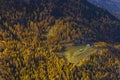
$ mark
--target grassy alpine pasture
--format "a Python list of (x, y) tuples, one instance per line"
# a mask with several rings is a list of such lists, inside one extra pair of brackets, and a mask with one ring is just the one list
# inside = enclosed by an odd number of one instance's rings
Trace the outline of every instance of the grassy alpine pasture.
[(80, 46), (70, 46), (66, 47), (65, 51), (61, 52), (56, 52), (57, 55), (61, 58), (63, 58), (69, 62), (72, 63), (76, 64), (80, 62), (80, 60), (81, 60), (89, 56), (96, 51), (98, 50), (94, 47), (83, 45)]

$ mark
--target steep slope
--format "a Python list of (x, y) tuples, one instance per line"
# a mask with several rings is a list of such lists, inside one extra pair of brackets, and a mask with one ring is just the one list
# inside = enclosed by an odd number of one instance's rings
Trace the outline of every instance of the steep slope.
[[(67, 23), (71, 24), (71, 27), (76, 31), (75, 34), (78, 34), (78, 31), (75, 30), (81, 29), (80, 30), (82, 37), (76, 37), (77, 40), (78, 38), (82, 41), (80, 42), (84, 42), (103, 41), (108, 41), (109, 39), (109, 42), (119, 41), (119, 21), (113, 16), (105, 10), (104, 10), (93, 5), (89, 3), (85, 0), (79, 0), (75, 1), (71, 0), (66, 0), (62, 1), (58, 0), (55, 1), (51, 0), (44, 0), (46, 1), (40, 0), (30, 0), (28, 3), (23, 0), (24, 1), (15, 0), (14, 2), (13, 0), (5, 1), (1, 0), (1, 27), (5, 29), (10, 30), (8, 27), (11, 26), (11, 30), (13, 27), (13, 31), (14, 29), (13, 25), (15, 24), (19, 24), (23, 26), (29, 26), (29, 24), (28, 23), (32, 21), (37, 23), (39, 27), (39, 29), (46, 29), (41, 33), (45, 33), (49, 31), (50, 28), (51, 30), (51, 26), (55, 25), (56, 20), (63, 20), (63, 23)], [(14, 35), (17, 38), (16, 32), (13, 36), (13, 32), (9, 31), (15, 39)], [(73, 39), (70, 40), (75, 40), (71, 34), (69, 37)], [(5, 25), (5, 22), (9, 24)], [(113, 27), (114, 25), (114, 29)]]
[[(84, 44), (89, 43), (93, 43), (97, 41), (115, 42), (120, 40), (120, 24), (118, 20), (108, 12), (89, 3), (85, 0), (28, 0), (0, 0), (0, 80), (57, 80), (98, 80), (96, 79), (105, 80), (120, 80), (119, 73), (119, 68), (120, 64), (119, 51), (120, 50), (118, 44), (116, 49), (111, 46), (100, 47), (98, 52), (94, 52), (94, 48), (85, 48), (85, 51), (82, 51), (80, 55), (75, 61), (79, 58), (80, 59), (80, 63), (77, 62), (78, 65), (73, 65), (74, 62), (70, 63), (62, 59), (59, 59), (54, 53), (54, 51), (60, 51), (65, 49), (64, 47), (66, 46), (84, 43)], [(72, 49), (70, 47), (71, 56), (73, 51), (73, 46)], [(73, 57), (71, 59), (74, 59), (76, 55), (73, 54)], [(80, 48), (78, 46), (77, 50)], [(68, 59), (71, 60), (69, 56)], [(81, 59), (84, 57), (83, 61)], [(91, 52), (90, 56), (89, 52)], [(77, 54), (77, 52), (74, 53)]]
[(99, 7), (105, 8), (106, 9), (110, 12), (115, 16), (120, 19), (120, 1), (118, 0), (87, 0), (90, 2), (93, 4), (94, 4)]

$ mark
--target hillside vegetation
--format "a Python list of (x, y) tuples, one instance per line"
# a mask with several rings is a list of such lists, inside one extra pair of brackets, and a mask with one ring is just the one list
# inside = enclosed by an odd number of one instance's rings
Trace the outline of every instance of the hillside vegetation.
[[(75, 0), (77, 1), (71, 0), (29, 0), (28, 4), (25, 0), (0, 0), (0, 80), (81, 80), (119, 80), (120, 78), (119, 71), (120, 73), (120, 57), (119, 59), (120, 53), (119, 43), (120, 39), (120, 22), (116, 18), (106, 11), (91, 4), (86, 1), (88, 0)], [(87, 44), (95, 44), (99, 49), (97, 52), (96, 48), (84, 47), (85, 51), (80, 53), (86, 55), (80, 55), (75, 59), (79, 59), (76, 64), (72, 63), (69, 61), (74, 55), (75, 51), (78, 49), (80, 44), (84, 45)], [(71, 56), (67, 60), (62, 59), (64, 58), (60, 58), (54, 53), (63, 51), (67, 49)], [(92, 53), (89, 55), (87, 54)]]

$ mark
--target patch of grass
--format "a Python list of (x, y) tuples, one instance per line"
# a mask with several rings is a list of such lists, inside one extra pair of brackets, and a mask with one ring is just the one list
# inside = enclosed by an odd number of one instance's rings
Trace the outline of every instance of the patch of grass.
[(87, 57), (93, 53), (96, 49), (96, 48), (89, 46), (68, 46), (64, 52), (60, 52), (56, 53), (59, 57), (61, 57), (65, 59), (71, 63), (72, 63), (76, 64), (80, 62), (80, 60)]

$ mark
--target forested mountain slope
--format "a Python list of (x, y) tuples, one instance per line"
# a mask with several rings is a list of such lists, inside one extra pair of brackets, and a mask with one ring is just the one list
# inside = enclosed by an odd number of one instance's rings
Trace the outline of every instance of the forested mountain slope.
[[(93, 80), (100, 79), (107, 80), (107, 79), (111, 80), (115, 79), (116, 80), (120, 80), (119, 73), (119, 55), (120, 51), (119, 51), (120, 33), (120, 22), (113, 16), (107, 11), (97, 7), (91, 4), (85, 0), (0, 0), (0, 80), (37, 80), (75, 80), (79, 79), (88, 80)], [(80, 61), (79, 65), (74, 65), (74, 64), (64, 60), (65, 59), (60, 59), (56, 56), (54, 52), (63, 51), (67, 45), (71, 44), (74, 45), (79, 44), (77, 45), (84, 44), (94, 44), (94, 42), (98, 42), (100, 41), (105, 41), (107, 45), (100, 47), (98, 46), (100, 50), (99, 51)], [(117, 42), (116, 46), (113, 44)]]
[[(34, 0), (36, 1), (30, 0), (29, 4), (18, 0), (14, 1), (13, 0), (5, 1), (1, 0), (1, 23), (1, 28), (6, 29), (14, 38), (14, 39), (18, 37), (18, 35), (17, 34), (10, 31), (9, 27), (14, 30), (16, 28), (14, 24), (24, 26), (21, 28), (25, 28), (28, 27), (29, 29), (30, 23), (32, 23), (38, 25), (37, 28), (41, 29), (37, 31), (39, 31), (44, 29), (44, 31), (42, 31), (42, 35), (44, 33), (48, 33), (51, 28), (52, 30), (52, 26), (56, 26), (56, 30), (58, 28), (59, 29), (60, 27), (64, 29), (62, 26), (58, 26), (58, 24), (62, 25), (62, 24), (69, 28), (64, 30), (68, 30), (68, 35), (62, 35), (62, 36), (66, 37), (61, 39), (63, 40), (66, 40), (66, 38), (74, 39), (73, 37), (76, 36), (75, 38), (78, 39), (83, 40), (83, 42), (101, 41), (108, 41), (108, 40), (112, 42), (115, 41), (119, 41), (119, 25), (120, 25), (117, 19), (109, 13), (106, 11), (96, 7), (85, 0), (79, 0), (75, 1), (71, 0), (66, 0), (62, 1), (58, 0), (54, 1), (50, 0), (44, 0), (46, 1), (40, 0)], [(69, 23), (68, 27), (65, 24)], [(62, 34), (64, 34), (60, 31), (57, 31)], [(53, 34), (55, 34), (59, 36), (59, 34), (55, 33)], [(79, 35), (76, 34), (78, 34), (79, 31)], [(80, 34), (81, 36), (81, 37), (79, 36)], [(77, 35), (73, 35), (74, 34), (75, 34)], [(74, 31), (75, 29), (75, 33)], [(78, 36), (80, 37), (77, 37)]]

